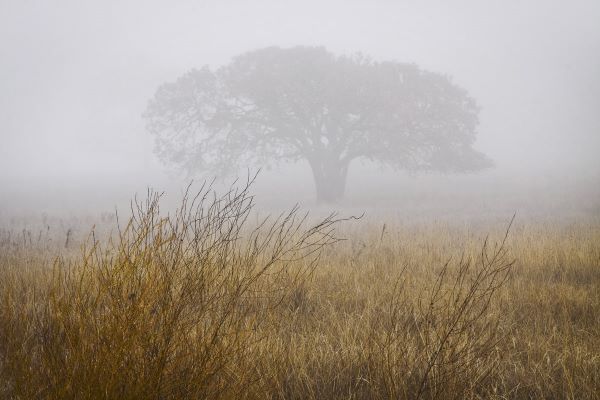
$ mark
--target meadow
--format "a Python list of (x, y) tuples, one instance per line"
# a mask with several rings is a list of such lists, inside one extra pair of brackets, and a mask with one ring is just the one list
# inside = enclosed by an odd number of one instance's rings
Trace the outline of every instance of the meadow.
[(40, 230), (5, 228), (0, 234), (0, 399), (433, 399), (600, 399), (600, 221), (597, 217), (552, 219), (488, 218), (472, 224), (437, 219), (408, 222), (392, 218), (354, 218), (344, 215), (307, 215), (297, 208), (266, 218), (255, 215), (250, 187), (244, 187), (216, 196), (207, 188), (188, 193), (176, 211), (161, 211), (161, 196), (152, 192), (132, 205), (130, 216), (103, 216), (101, 221), (79, 221), (79, 229), (56, 229), (57, 221), (46, 221)]

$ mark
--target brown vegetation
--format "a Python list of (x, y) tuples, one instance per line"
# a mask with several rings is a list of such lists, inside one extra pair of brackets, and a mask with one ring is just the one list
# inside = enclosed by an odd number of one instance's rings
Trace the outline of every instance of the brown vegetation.
[(245, 398), (318, 399), (427, 398), (552, 398), (599, 399), (600, 374), (600, 223), (515, 223), (507, 233), (507, 223), (476, 228), (440, 223), (410, 225), (343, 223), (336, 232), (348, 240), (337, 240), (333, 230), (341, 221), (331, 216), (312, 224), (295, 209), (277, 218), (251, 223), (252, 198), (246, 188), (215, 198), (209, 189), (186, 198), (176, 213), (166, 217), (159, 209), (160, 197), (150, 192), (146, 201), (135, 203), (130, 221), (112, 236), (91, 234), (80, 254), (64, 254), (54, 260), (44, 241), (29, 233), (0, 237), (0, 399), (168, 399), (191, 398), (232, 399)]

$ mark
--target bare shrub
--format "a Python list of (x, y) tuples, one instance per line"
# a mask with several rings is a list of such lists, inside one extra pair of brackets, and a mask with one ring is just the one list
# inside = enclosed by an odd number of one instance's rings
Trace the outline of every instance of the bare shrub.
[[(250, 356), (264, 336), (259, 329), (264, 313), (280, 304), (310, 272), (322, 248), (337, 241), (333, 234), (334, 225), (339, 221), (332, 215), (307, 228), (305, 216), (298, 215), (298, 207), (274, 219), (265, 218), (254, 230), (246, 227), (253, 205), (249, 181), (240, 189), (233, 189), (219, 197), (206, 185), (194, 197), (188, 192), (174, 215), (161, 215), (159, 194), (149, 191), (146, 200), (132, 202), (132, 215), (126, 226), (104, 244), (91, 235), (80, 259), (73, 262), (58, 258), (51, 271), (25, 281), (14, 280), (2, 287), (3, 302), (0, 306), (0, 380), (3, 394), (9, 398), (214, 398), (251, 396), (256, 378)], [(287, 275), (284, 287), (280, 275)]]
[(373, 349), (381, 354), (371, 373), (372, 379), (379, 382), (384, 395), (391, 398), (465, 398), (468, 393), (473, 394), (485, 382), (488, 375), (497, 365), (494, 358), (498, 343), (503, 337), (498, 327), (505, 314), (493, 309), (492, 300), (509, 277), (514, 261), (508, 257), (506, 243), (512, 220), (501, 242), (491, 248), (486, 238), (477, 259), (463, 256), (458, 262), (447, 261), (437, 273), (436, 277), (421, 288), (416, 299), (410, 297), (415, 293), (408, 287), (404, 278), (407, 269), (403, 268), (393, 288), (388, 304), (376, 321)]

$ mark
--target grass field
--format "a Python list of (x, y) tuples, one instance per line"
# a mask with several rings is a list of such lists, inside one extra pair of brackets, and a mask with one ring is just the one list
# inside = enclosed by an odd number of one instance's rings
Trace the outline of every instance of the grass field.
[(218, 198), (189, 196), (178, 212), (166, 217), (159, 209), (160, 199), (152, 193), (134, 209), (131, 221), (108, 222), (87, 235), (51, 231), (4, 231), (0, 238), (0, 399), (168, 399), (199, 398), (222, 399), (433, 399), (548, 399), (600, 399), (600, 222), (597, 218), (544, 220), (483, 220), (476, 224), (434, 221), (410, 224), (394, 220), (347, 220), (306, 218), (297, 210), (262, 223), (253, 217), (251, 196), (244, 189)]

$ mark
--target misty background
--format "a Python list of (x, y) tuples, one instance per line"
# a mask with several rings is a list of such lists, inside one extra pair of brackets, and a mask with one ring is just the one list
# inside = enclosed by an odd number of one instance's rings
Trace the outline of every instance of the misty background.
[[(107, 211), (150, 186), (179, 193), (189, 178), (167, 170), (153, 155), (153, 138), (146, 130), (141, 115), (160, 83), (173, 81), (190, 69), (207, 64), (214, 68), (228, 63), (235, 55), (266, 46), (323, 46), (336, 54), (361, 52), (377, 60), (412, 62), (427, 70), (446, 74), (473, 96), (482, 108), (476, 148), (495, 160), (496, 168), (470, 175), (428, 175), (415, 177), (358, 163), (350, 166), (346, 202), (359, 208), (383, 204), (402, 208), (403, 201), (431, 208), (449, 207), (445, 199), (452, 199), (453, 209), (466, 210), (477, 205), (479, 212), (491, 212), (502, 202), (501, 212), (524, 207), (587, 213), (600, 211), (600, 23), (600, 1), (297, 1), (142, 1), (0, 1), (0, 213)], [(308, 165), (300, 164), (261, 173), (255, 189), (270, 204), (292, 201), (311, 203), (315, 191)]]

